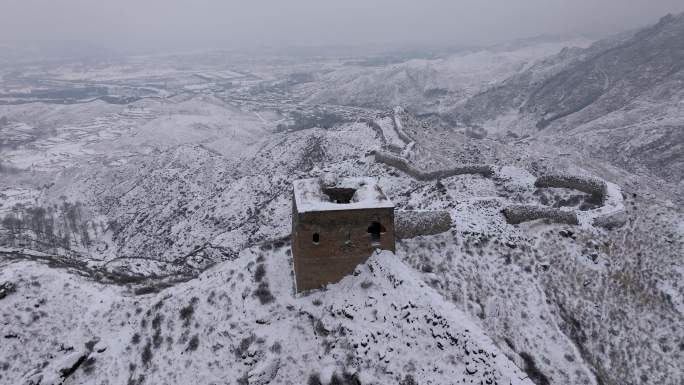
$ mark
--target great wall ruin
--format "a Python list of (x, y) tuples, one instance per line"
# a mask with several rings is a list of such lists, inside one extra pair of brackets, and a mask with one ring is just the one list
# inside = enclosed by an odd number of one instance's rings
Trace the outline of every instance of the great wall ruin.
[[(589, 194), (591, 200), (597, 203), (598, 207), (590, 210), (580, 212), (559, 208), (528, 204), (509, 204), (501, 211), (510, 225), (541, 219), (549, 220), (554, 223), (600, 227), (609, 229), (621, 226), (625, 222), (623, 198), (618, 186), (593, 176), (556, 173), (550, 173), (537, 176), (532, 187), (539, 189), (556, 188), (570, 189)], [(401, 120), (409, 114), (398, 106), (392, 113), (393, 133), (388, 133), (388, 127), (382, 127), (378, 123), (368, 125), (382, 136), (384, 147), (373, 152), (375, 162), (386, 165), (404, 173), (419, 181), (433, 181), (458, 175), (477, 174), (487, 178), (498, 178), (497, 172), (502, 168), (487, 164), (461, 164), (435, 170), (425, 170), (411, 162), (411, 152), (417, 144), (406, 132)], [(416, 225), (408, 225), (409, 222), (417, 218), (425, 218), (426, 213), (418, 215), (404, 213), (404, 218), (408, 218), (401, 226), (414, 229), (405, 234), (434, 234), (432, 226)], [(388, 136), (399, 138), (403, 143), (403, 147), (396, 144), (396, 140), (392, 141), (388, 140)], [(443, 229), (443, 215), (440, 215), (437, 228)]]

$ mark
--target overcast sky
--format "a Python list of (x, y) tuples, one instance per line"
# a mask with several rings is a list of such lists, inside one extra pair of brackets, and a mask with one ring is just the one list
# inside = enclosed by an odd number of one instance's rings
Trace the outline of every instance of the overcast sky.
[(104, 49), (193, 48), (229, 48), (345, 45), (350, 46), (459, 46), (491, 44), (523, 37), (542, 35), (572, 35), (601, 36), (654, 23), (667, 12), (676, 13), (684, 11), (684, 0), (387, 0), (87, 0), (0, 0), (0, 41), (6, 43), (72, 43), (97, 46)]

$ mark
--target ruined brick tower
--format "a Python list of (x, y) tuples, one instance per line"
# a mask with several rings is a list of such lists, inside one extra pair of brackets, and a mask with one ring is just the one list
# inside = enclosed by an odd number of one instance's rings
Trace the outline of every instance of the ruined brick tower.
[(292, 246), (297, 291), (315, 289), (340, 280), (345, 276), (353, 272), (357, 265), (364, 262), (376, 248), (395, 251), (394, 206), (384, 194), (374, 180), (367, 178), (348, 178), (325, 182), (320, 179), (310, 179), (298, 180), (293, 183)]

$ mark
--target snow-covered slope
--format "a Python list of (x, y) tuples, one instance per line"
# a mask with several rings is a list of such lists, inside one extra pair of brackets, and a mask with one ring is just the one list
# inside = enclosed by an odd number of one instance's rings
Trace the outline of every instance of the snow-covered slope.
[[(453, 382), (531, 384), (526, 375), (507, 359), (475, 323), (426, 284), (394, 254), (383, 252), (374, 255), (354, 274), (324, 290), (306, 295), (294, 295), (289, 248), (247, 249), (235, 260), (219, 264), (193, 280), (153, 296), (131, 297), (119, 290), (28, 262), (5, 265), (0, 280), (13, 279), (16, 283), (16, 292), (4, 299), (1, 332), (6, 338), (1, 351), (8, 361), (2, 375), (3, 383), (20, 383), (29, 379), (41, 384), (64, 375), (59, 369), (75, 366), (83, 369), (69, 374), (68, 383), (211, 383), (224, 381), (250, 383), (344, 383), (382, 384), (415, 381), (426, 384), (441, 384)], [(15, 318), (11, 315), (27, 306), (25, 317)], [(34, 349), (25, 349), (26, 341), (37, 343)], [(73, 303), (72, 307), (64, 308), (65, 301)]]
[(583, 50), (566, 50), (531, 67), (474, 96), (462, 105), (452, 106), (451, 118), (466, 125), (483, 127), (489, 133), (502, 138), (509, 134), (542, 136), (551, 142), (588, 151), (593, 156), (605, 159), (633, 172), (654, 174), (670, 182), (676, 183), (684, 177), (684, 165), (681, 154), (684, 143), (683, 129), (684, 73), (684, 14), (665, 16), (656, 24), (634, 33), (600, 41)]

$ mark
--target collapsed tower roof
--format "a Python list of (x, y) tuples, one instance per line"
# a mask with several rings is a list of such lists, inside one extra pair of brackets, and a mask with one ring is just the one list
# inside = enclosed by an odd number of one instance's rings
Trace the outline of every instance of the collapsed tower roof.
[(321, 211), (350, 210), (378, 208), (393, 208), (394, 204), (387, 198), (378, 185), (375, 179), (367, 177), (354, 177), (356, 178), (326, 179), (315, 178), (298, 180), (293, 182), (295, 204), (298, 213)]

